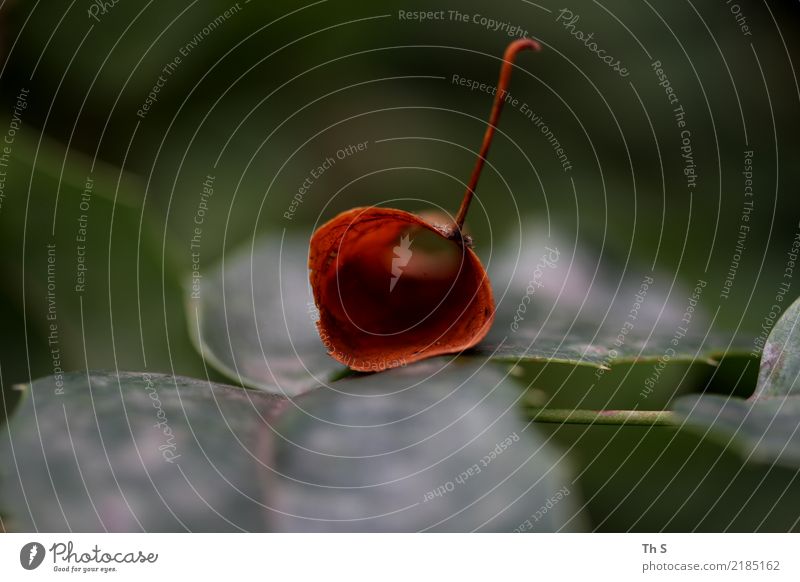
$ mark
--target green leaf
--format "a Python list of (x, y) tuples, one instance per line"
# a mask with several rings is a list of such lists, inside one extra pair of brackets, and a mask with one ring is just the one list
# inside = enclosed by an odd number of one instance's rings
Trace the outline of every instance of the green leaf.
[(757, 387), (753, 395), (748, 399), (708, 394), (683, 397), (676, 402), (675, 409), (689, 427), (702, 431), (741, 451), (748, 459), (770, 463), (776, 463), (796, 468), (800, 466), (800, 343), (800, 298), (789, 307), (778, 321), (768, 337), (763, 349)]
[(507, 377), (493, 369), (462, 358), (454, 359), (438, 358), (388, 372), (346, 379), (295, 399), (294, 405), (281, 419), (276, 430), (284, 437), (276, 443), (276, 469), (268, 489), (279, 511), (275, 516), (276, 529), (286, 531), (513, 531), (548, 531), (579, 529), (583, 526), (577, 495), (563, 457), (534, 426), (522, 420), (518, 404), (522, 394)]
[(308, 280), (307, 259), (308, 243), (297, 237), (259, 239), (224, 260), (197, 283), (190, 281), (187, 285), (188, 319), (198, 348), (209, 363), (233, 379), (249, 387), (294, 396), (327, 382), (342, 374), (344, 367), (328, 356), (315, 326), (316, 314)]
[(546, 362), (608, 368), (621, 364), (640, 363), (657, 365), (702, 363), (715, 364), (723, 357), (749, 354), (752, 338), (735, 338), (709, 331), (710, 318), (703, 308), (703, 300), (710, 291), (708, 283), (702, 279), (690, 284), (676, 282), (674, 276), (615, 258), (598, 246), (577, 243), (577, 235), (571, 236), (546, 223), (534, 224), (515, 237), (510, 235), (498, 247), (499, 251), (484, 257), (497, 301), (495, 324), (476, 350), (477, 355), (495, 360), (520, 364)]
[(497, 361), (520, 363), (533, 362), (547, 362), (585, 365), (597, 368), (609, 368), (618, 364), (641, 363), (704, 363), (714, 365), (721, 359), (730, 355), (745, 356), (748, 352), (746, 341), (731, 342), (727, 339), (690, 336), (681, 338), (677, 346), (672, 344), (672, 336), (654, 333), (649, 337), (628, 335), (623, 345), (615, 345), (617, 335), (585, 325), (570, 327), (566, 323), (560, 333), (546, 331), (541, 333), (537, 330), (520, 330), (517, 334), (499, 337), (501, 330), (494, 331), (488, 339), (477, 346), (475, 354)]
[(578, 485), (586, 494), (586, 513), (590, 516), (593, 530), (601, 532), (787, 532), (800, 530), (800, 487), (796, 487), (797, 477), (796, 469), (743, 462), (736, 452), (692, 431), (669, 426), (629, 426), (536, 424), (542, 431), (552, 435), (559, 445), (569, 450), (579, 476)]
[[(33, 125), (24, 125), (16, 135), (5, 177), (5, 195), (0, 213), (0, 274), (3, 278), (0, 312), (4, 339), (0, 341), (0, 366), (6, 386), (71, 369), (149, 369), (172, 370), (179, 374), (202, 375), (204, 366), (186, 334), (173, 331), (185, 329), (181, 277), (168, 258), (143, 206), (145, 185), (140, 178), (37, 134)], [(189, 264), (189, 251), (179, 258), (182, 264)]]
[(38, 380), (27, 387), (25, 400), (0, 439), (0, 466), (5, 468), (0, 485), (0, 500), (6, 526), (15, 531), (95, 531), (378, 530), (382, 531), (431, 530), (551, 531), (580, 529), (584, 524), (565, 462), (540, 433), (521, 419), (517, 403), (521, 393), (500, 373), (467, 361), (439, 359), (382, 374), (349, 378), (290, 401), (272, 395), (186, 378), (135, 373), (74, 373)]
[(767, 339), (762, 352), (758, 382), (753, 399), (795, 397), (800, 397), (800, 337), (800, 298), (798, 298), (779, 319)]
[(268, 423), (286, 402), (281, 398), (199, 380), (153, 374), (78, 372), (64, 375), (63, 386), (50, 376), (28, 385), (25, 400), (0, 438), (0, 467), (4, 468), (0, 485), (0, 507), (10, 515), (6, 525), (15, 531), (216, 531), (265, 530), (267, 515), (263, 492), (271, 434)]

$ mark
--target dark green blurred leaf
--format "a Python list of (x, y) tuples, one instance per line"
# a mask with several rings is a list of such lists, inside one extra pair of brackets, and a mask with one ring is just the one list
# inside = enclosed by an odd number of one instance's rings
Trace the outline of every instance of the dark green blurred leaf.
[(20, 402), (22, 395), (21, 387), (18, 385), (13, 386), (7, 385), (2, 381), (2, 375), (0, 372), (0, 428), (4, 425), (9, 417), (13, 414)]
[[(15, 389), (15, 383), (20, 382), (28, 378), (29, 368), (33, 370), (47, 370), (48, 362), (47, 353), (41, 349), (28, 350), (23, 340), (22, 342), (15, 332), (24, 326), (21, 303), (10, 297), (5, 296), (6, 286), (0, 286), (0, 321), (2, 321), (2, 333), (0, 333), (0, 427), (4, 422), (7, 414), (13, 411), (19, 397), (19, 391)], [(37, 329), (30, 329), (28, 337), (29, 343), (38, 346), (47, 346), (46, 337)]]
[(772, 330), (763, 348), (758, 384), (755, 393), (747, 401), (739, 398), (708, 394), (681, 398), (676, 402), (675, 411), (684, 417), (687, 425), (706, 432), (739, 450), (749, 459), (769, 463), (776, 463), (792, 467), (800, 467), (800, 352), (800, 299), (797, 299), (780, 318)]
[(596, 531), (607, 532), (761, 532), (785, 532), (800, 530), (800, 488), (796, 487), (797, 469), (742, 462), (740, 456), (711, 439), (704, 439), (693, 431), (669, 427), (551, 425), (538, 423), (539, 430), (555, 439), (564, 449), (568, 449), (578, 476), (577, 485), (586, 499), (586, 510)]
[(37, 135), (31, 127), (24, 127), (16, 136), (6, 173), (5, 196), (0, 214), (0, 243), (4, 248), (0, 261), (4, 284), (0, 297), (7, 296), (10, 302), (1, 309), (10, 311), (3, 334), (14, 349), (1, 355), (5, 383), (12, 384), (64, 370), (92, 368), (122, 368), (164, 370), (200, 375), (204, 370), (185, 330), (181, 277), (163, 251), (142, 204), (144, 185), (138, 177)]
[(287, 401), (257, 392), (180, 377), (126, 373), (81, 372), (64, 375), (62, 388), (52, 377), (38, 380), (28, 387), (25, 401), (0, 439), (3, 473), (0, 482), (0, 504), (9, 516), (10, 528), (17, 531), (216, 531), (265, 530), (267, 521), (263, 485), (268, 468), (270, 430), (268, 424)]
[(283, 437), (276, 445), (277, 471), (268, 489), (281, 512), (275, 516), (278, 531), (472, 531), (537, 531), (576, 530), (585, 526), (578, 509), (577, 495), (563, 459), (534, 426), (523, 422), (518, 405), (520, 393), (510, 380), (492, 369), (464, 360), (438, 358), (379, 374), (347, 379), (298, 398), (276, 427)]

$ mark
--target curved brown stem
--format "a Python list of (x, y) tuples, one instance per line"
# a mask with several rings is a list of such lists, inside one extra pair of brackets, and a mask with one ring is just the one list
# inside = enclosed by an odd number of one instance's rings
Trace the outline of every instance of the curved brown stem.
[(475, 189), (487, 156), (500, 114), (506, 99), (508, 86), (513, 68), (513, 61), (518, 53), (527, 49), (538, 51), (542, 48), (539, 43), (531, 39), (521, 38), (508, 45), (503, 57), (504, 61), (501, 68), (493, 104), (481, 147), (460, 207), (456, 217), (456, 232), (460, 233), (463, 227), (470, 204), (474, 195)]

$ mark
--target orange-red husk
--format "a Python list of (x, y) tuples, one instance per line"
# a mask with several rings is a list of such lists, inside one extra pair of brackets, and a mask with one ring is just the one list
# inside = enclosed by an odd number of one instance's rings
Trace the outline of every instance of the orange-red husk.
[[(488, 332), (494, 319), (495, 307), (489, 279), (479, 259), (469, 246), (451, 238), (447, 227), (430, 223), (411, 213), (389, 208), (363, 207), (343, 212), (319, 228), (311, 238), (309, 260), (310, 280), (319, 316), (317, 326), (322, 340), (332, 357), (357, 371), (376, 371), (406, 365), (432, 356), (460, 352), (477, 344)], [(411, 257), (391, 291), (389, 285), (396, 246), (404, 235), (415, 236), (425, 232), (432, 233), (454, 247), (457, 260), (442, 260), (441, 268), (432, 269), (432, 261), (424, 249), (411, 248), (418, 258)]]

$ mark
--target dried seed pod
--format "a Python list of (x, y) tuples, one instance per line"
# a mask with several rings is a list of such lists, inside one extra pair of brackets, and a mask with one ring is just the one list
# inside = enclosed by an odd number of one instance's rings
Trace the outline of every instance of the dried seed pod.
[(477, 256), (468, 245), (455, 242), (448, 230), (432, 225), (414, 214), (394, 209), (368, 207), (349, 210), (319, 228), (312, 238), (309, 264), (315, 300), (320, 312), (318, 327), (322, 338), (334, 358), (357, 370), (366, 371), (388, 369), (440, 354), (458, 352), (473, 346), (487, 334), (494, 316), (494, 302), (488, 278)]
[(540, 50), (538, 43), (529, 39), (520, 39), (510, 44), (505, 53), (494, 102), (482, 145), (456, 218), (452, 223), (424, 218), (401, 210), (373, 207), (355, 208), (340, 214), (319, 228), (311, 238), (309, 260), (310, 280), (320, 318), (316, 325), (331, 356), (355, 370), (376, 371), (402, 366), (431, 356), (459, 352), (474, 346), (487, 334), (493, 321), (495, 308), (490, 282), (479, 259), (471, 247), (471, 240), (463, 234), (464, 222), (504, 103), (514, 58), (520, 50)]

